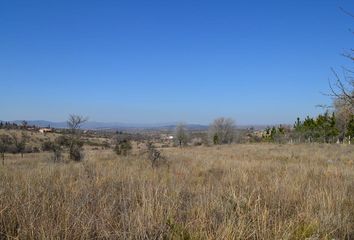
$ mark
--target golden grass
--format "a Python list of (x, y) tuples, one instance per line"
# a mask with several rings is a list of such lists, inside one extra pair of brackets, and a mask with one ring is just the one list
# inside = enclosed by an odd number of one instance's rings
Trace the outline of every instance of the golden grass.
[(55, 164), (51, 162), (49, 154), (27, 154), (23, 159), (12, 156), (6, 160), (6, 165), (0, 169), (0, 238), (41, 239), (354, 239), (354, 146), (326, 145), (292, 145), (251, 144), (214, 147), (198, 147), (182, 149), (172, 148), (162, 149), (170, 162), (169, 166), (152, 169), (149, 162), (141, 156), (118, 157), (108, 150), (90, 151), (86, 153), (86, 161), (79, 163)]
[(30, 131), (14, 130), (0, 129), (0, 134), (13, 135), (21, 139), (21, 137), (23, 133), (27, 135), (30, 139), (29, 143), (28, 141), (26, 145), (27, 146), (36, 147), (41, 148), (42, 144), (42, 142), (50, 140), (50, 141), (54, 141), (54, 139), (62, 135), (58, 134), (59, 133), (45, 133), (45, 134), (35, 131)]

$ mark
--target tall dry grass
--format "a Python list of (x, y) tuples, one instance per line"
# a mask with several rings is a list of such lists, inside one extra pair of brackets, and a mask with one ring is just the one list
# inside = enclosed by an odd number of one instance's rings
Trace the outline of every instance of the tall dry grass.
[(118, 157), (109, 151), (91, 151), (86, 154), (87, 160), (81, 163), (53, 164), (48, 154), (27, 155), (23, 160), (12, 156), (0, 170), (0, 238), (39, 239), (354, 239), (354, 146), (326, 145), (286, 145), (258, 144), (256, 145), (235, 145), (216, 147), (200, 147), (181, 149), (174, 148), (162, 150), (171, 163), (154, 170), (145, 158), (140, 156)]

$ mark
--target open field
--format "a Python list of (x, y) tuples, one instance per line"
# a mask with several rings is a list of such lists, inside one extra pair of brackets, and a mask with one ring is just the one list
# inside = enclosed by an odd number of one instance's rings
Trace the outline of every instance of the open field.
[(53, 163), (49, 153), (26, 154), (22, 160), (19, 155), (8, 155), (4, 166), (0, 166), (0, 239), (12, 238), (27, 239), (307, 239), (354, 239), (354, 146), (317, 144), (307, 145), (244, 144), (208, 147), (172, 148), (161, 149), (170, 164), (153, 169), (147, 158), (136, 153), (126, 157), (118, 157), (110, 150), (87, 151), (85, 161), (77, 163)]

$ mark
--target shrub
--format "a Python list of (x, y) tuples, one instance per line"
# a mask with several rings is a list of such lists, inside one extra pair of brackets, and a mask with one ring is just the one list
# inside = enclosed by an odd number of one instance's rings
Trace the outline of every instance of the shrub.
[(70, 159), (75, 161), (79, 161), (83, 160), (84, 156), (83, 151), (83, 142), (78, 139), (73, 139), (69, 149), (69, 157)]
[(70, 140), (67, 136), (63, 135), (60, 136), (55, 139), (55, 143), (61, 146), (64, 146), (69, 147), (70, 145)]
[(43, 142), (41, 147), (42, 151), (52, 151), (54, 147), (54, 143), (48, 140), (44, 142)]
[(40, 151), (40, 149), (39, 148), (35, 146), (35, 147), (32, 148), (32, 152), (35, 153), (39, 153)]
[(55, 147), (53, 149), (53, 158), (54, 162), (60, 162), (62, 159), (62, 150), (61, 146), (57, 145), (55, 145)]
[(203, 142), (202, 138), (196, 137), (198, 138), (193, 138), (191, 141), (192, 145), (195, 146), (200, 146), (204, 143)]
[(132, 146), (129, 140), (125, 139), (123, 140), (117, 140), (117, 142), (114, 148), (115, 153), (118, 155), (123, 155), (125, 156), (129, 154), (132, 148)]
[(82, 152), (82, 147), (78, 146), (80, 145), (74, 144), (69, 150), (69, 156), (71, 160), (77, 161), (81, 161), (84, 157), (83, 150)]
[(57, 143), (59, 142), (58, 141), (54, 141), (54, 142), (48, 140), (44, 142), (43, 142), (42, 146), (42, 150), (45, 151), (49, 151), (53, 152), (53, 158), (54, 162), (58, 162), (62, 160), (62, 153), (63, 149), (61, 145)]
[(150, 142), (147, 144), (147, 148), (148, 158), (151, 163), (151, 165), (154, 169), (155, 168), (167, 163), (167, 159), (163, 156), (162, 156), (160, 151), (156, 149), (154, 145)]

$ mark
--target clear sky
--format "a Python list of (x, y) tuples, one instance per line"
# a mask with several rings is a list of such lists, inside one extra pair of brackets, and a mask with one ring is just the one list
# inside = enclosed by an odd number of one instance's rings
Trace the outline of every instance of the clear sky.
[(328, 79), (332, 77), (330, 68), (343, 66), (348, 62), (340, 55), (344, 50), (353, 47), (353, 36), (348, 29), (354, 27), (353, 20), (340, 11), (339, 6), (353, 12), (354, 6), (352, 0), (323, 0), (213, 1), (203, 0), (153, 1), (85, 0), (79, 1), (55, 0), (1, 0), (0, 5), (0, 120), (41, 119), (55, 121), (65, 120), (68, 114), (73, 113), (89, 116), (92, 121), (139, 123), (185, 122), (205, 124), (220, 116), (233, 117), (238, 124), (260, 124), (293, 123), (297, 117), (313, 116), (322, 111), (316, 104), (330, 104), (330, 100), (320, 93), (328, 91)]

